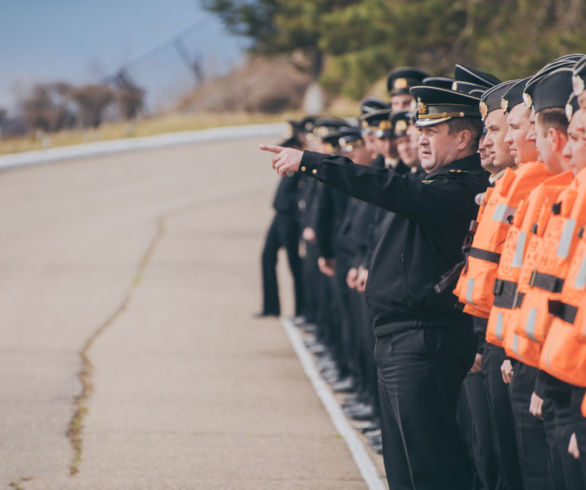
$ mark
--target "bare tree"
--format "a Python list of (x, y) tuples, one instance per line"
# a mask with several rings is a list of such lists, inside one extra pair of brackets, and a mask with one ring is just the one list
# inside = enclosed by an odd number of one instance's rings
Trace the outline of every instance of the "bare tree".
[(28, 129), (33, 131), (40, 130), (46, 132), (50, 132), (57, 131), (64, 128), (73, 126), (75, 123), (75, 116), (70, 101), (71, 86), (64, 82), (50, 82), (48, 83), (40, 83), (33, 86), (31, 92), (22, 100), (21, 105), (22, 118), (25, 122)]
[(71, 98), (75, 101), (78, 106), (81, 124), (85, 127), (98, 128), (102, 122), (104, 112), (109, 105), (114, 101), (114, 95), (111, 89), (104, 85), (92, 84), (88, 84), (73, 89), (71, 92)]
[(116, 98), (121, 115), (125, 120), (129, 121), (137, 117), (138, 114), (143, 110), (145, 91), (137, 85), (123, 72), (118, 74), (115, 80), (116, 88)]

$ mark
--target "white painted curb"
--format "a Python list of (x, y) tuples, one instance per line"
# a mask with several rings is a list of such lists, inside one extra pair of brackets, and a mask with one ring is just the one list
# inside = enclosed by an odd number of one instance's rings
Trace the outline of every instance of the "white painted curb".
[(387, 486), (380, 477), (377, 470), (366, 449), (349, 422), (326, 383), (319, 374), (311, 356), (307, 350), (297, 330), (290, 319), (282, 318), (281, 322), (286, 331), (292, 345), (300, 360), (305, 372), (309, 378), (318, 396), (321, 400), (330, 416), (337, 430), (346, 442), (364, 480), (370, 490), (386, 490)]
[(278, 124), (264, 124), (215, 128), (185, 132), (171, 133), (147, 137), (119, 139), (64, 147), (5, 155), (0, 157), (0, 170), (4, 169), (55, 162), (73, 159), (91, 157), (115, 153), (150, 149), (168, 146), (185, 144), (257, 137), (272, 137), (282, 135), (287, 127), (283, 122)]

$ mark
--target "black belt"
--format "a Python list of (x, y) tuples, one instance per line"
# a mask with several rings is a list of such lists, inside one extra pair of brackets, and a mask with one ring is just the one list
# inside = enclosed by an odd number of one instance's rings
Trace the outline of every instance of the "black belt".
[(540, 288), (540, 289), (555, 293), (561, 293), (564, 283), (564, 279), (548, 274), (538, 272), (535, 269), (532, 273), (530, 281), (530, 286)]
[(573, 324), (575, 320), (578, 310), (578, 308), (566, 303), (560, 301), (554, 300), (549, 300), (548, 305), (548, 309), (549, 313), (559, 318), (568, 323)]
[(500, 260), (501, 255), (500, 254), (481, 249), (477, 248), (471, 247), (468, 253), (469, 256), (480, 259), (486, 261), (498, 264)]
[(493, 292), (495, 296), (493, 305), (495, 306), (508, 309), (513, 309), (520, 294), (522, 297), (522, 293), (518, 293), (517, 289), (518, 283), (511, 281), (496, 279), (493, 286)]

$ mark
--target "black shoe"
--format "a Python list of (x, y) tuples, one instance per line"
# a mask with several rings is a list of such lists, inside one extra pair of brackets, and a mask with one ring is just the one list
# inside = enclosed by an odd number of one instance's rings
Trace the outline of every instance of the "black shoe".
[(332, 388), (334, 392), (339, 393), (349, 393), (354, 391), (354, 383), (352, 379), (353, 378), (348, 377), (339, 381), (338, 382), (333, 384)]
[(258, 312), (258, 313), (253, 314), (253, 318), (258, 318), (256, 319), (271, 317), (275, 318), (280, 316), (278, 315), (280, 314), (274, 313)]

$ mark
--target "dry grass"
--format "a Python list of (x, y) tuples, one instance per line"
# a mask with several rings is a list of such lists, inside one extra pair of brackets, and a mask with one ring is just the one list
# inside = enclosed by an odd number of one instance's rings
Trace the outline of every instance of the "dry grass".
[(169, 114), (140, 120), (131, 126), (121, 122), (103, 124), (97, 131), (77, 130), (64, 131), (50, 135), (44, 140), (33, 137), (26, 137), (0, 140), (0, 155), (43, 149), (49, 147), (58, 147), (74, 145), (98, 141), (103, 141), (131, 137), (140, 137), (225, 126), (281, 122), (287, 119), (301, 117), (300, 113), (288, 113), (276, 115), (243, 113), (214, 113), (192, 114)]
[[(50, 135), (43, 140), (35, 137), (26, 137), (0, 140), (0, 155), (30, 151), (46, 148), (69, 146), (92, 142), (132, 137), (143, 137), (161, 134), (211, 128), (216, 127), (283, 122), (289, 119), (300, 119), (304, 115), (299, 111), (290, 111), (285, 113), (275, 114), (253, 113), (241, 112), (184, 114), (178, 113), (168, 114), (140, 120), (131, 126), (121, 122), (105, 123), (97, 131), (77, 130), (64, 131)], [(331, 115), (356, 117), (358, 112), (358, 104), (348, 99), (335, 99), (327, 113)]]

